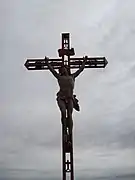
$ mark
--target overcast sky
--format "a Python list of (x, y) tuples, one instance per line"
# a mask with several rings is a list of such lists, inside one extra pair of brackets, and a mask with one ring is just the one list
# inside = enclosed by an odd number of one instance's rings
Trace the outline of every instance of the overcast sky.
[(24, 66), (26, 58), (33, 57), (37, 58), (46, 56), (53, 57), (57, 57), (57, 50), (61, 44), (61, 32), (70, 32), (72, 38), (71, 43), (76, 52), (76, 56), (105, 56), (109, 63), (105, 69), (88, 69), (83, 72), (77, 80), (75, 91), (79, 100), (81, 108), (81, 112), (74, 112), (73, 116), (74, 120), (74, 128), (75, 174), (76, 178), (90, 179), (90, 177), (95, 177), (130, 174), (135, 172), (135, 88), (135, 63), (134, 59), (135, 55), (135, 4), (134, 0), (73, 0), (28, 0), (0, 0), (0, 19), (1, 23), (0, 32), (0, 99), (0, 179), (40, 179), (60, 179), (61, 173), (61, 130), (60, 113), (56, 103), (56, 93), (58, 89), (57, 81), (49, 71), (29, 72)]

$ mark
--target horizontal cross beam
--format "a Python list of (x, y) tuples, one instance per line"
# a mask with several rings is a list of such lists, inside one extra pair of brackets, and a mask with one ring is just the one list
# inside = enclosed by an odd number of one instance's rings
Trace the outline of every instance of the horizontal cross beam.
[[(27, 60), (24, 65), (25, 65), (25, 67), (29, 70), (48, 70), (48, 67), (45, 61), (45, 59), (27, 59)], [(108, 63), (108, 62), (105, 57), (87, 57), (87, 61), (85, 65), (85, 68), (105, 68)], [(78, 57), (80, 58), (75, 57), (75, 58), (70, 57), (70, 69), (75, 69), (80, 67), (82, 63), (83, 59), (84, 58)], [(49, 59), (49, 63), (52, 65), (54, 69), (58, 69), (62, 66), (62, 62), (63, 62), (61, 58), (56, 58), (52, 59)]]

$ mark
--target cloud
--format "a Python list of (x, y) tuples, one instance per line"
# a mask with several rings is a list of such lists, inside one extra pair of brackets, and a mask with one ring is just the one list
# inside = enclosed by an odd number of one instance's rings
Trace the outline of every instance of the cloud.
[[(102, 1), (102, 3), (95, 1), (70, 1), (66, 2), (34, 1), (15, 1), (1, 2), (1, 18), (3, 18), (0, 33), (0, 37), (1, 41), (0, 46), (1, 57), (0, 76), (1, 87), (0, 94), (0, 163), (0, 176), (4, 178), (27, 177), (42, 179), (42, 177), (54, 178), (52, 172), (60, 175), (61, 161), (61, 130), (60, 113), (56, 103), (55, 95), (58, 89), (56, 79), (48, 72), (28, 72), (23, 65), (27, 57), (42, 57), (46, 56), (55, 57), (57, 54), (57, 50), (61, 44), (60, 36), (61, 32), (71, 32), (72, 41), (71, 44), (75, 48), (77, 57), (86, 54), (93, 56), (106, 56), (109, 63), (104, 70), (98, 69), (85, 70), (83, 74), (77, 79), (75, 91), (79, 100), (81, 107), (81, 113), (74, 112), (74, 142), (76, 169), (78, 172), (78, 178), (84, 175), (88, 177), (93, 176), (98, 173), (99, 176), (127, 173), (131, 174), (134, 170), (135, 165), (133, 160), (135, 145), (134, 140), (135, 136), (134, 129), (135, 106), (134, 95), (135, 88), (134, 71), (135, 66), (134, 59), (135, 54), (134, 49), (134, 37), (135, 33), (134, 24), (134, 3), (130, 1), (126, 2), (107, 0)], [(70, 8), (64, 8), (71, 4)]]

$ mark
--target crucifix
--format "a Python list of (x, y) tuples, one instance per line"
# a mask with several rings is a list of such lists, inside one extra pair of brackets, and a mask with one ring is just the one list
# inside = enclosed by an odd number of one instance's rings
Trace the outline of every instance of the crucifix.
[[(34, 59), (36, 58), (31, 59), (27, 59), (24, 65), (29, 70), (50, 70), (52, 73), (57, 79), (60, 89), (58, 93), (57, 94), (57, 102), (61, 112), (62, 132), (62, 174), (63, 180), (67, 180), (67, 173), (71, 174), (70, 175), (70, 180), (74, 180), (74, 171), (73, 150), (73, 135), (72, 131), (73, 127), (72, 113), (74, 109), (78, 111), (80, 110), (78, 100), (75, 94), (73, 94), (74, 84), (76, 77), (86, 68), (105, 68), (108, 63), (105, 57), (90, 57), (86, 56), (82, 57), (73, 57), (75, 54), (75, 49), (70, 47), (70, 34), (68, 33), (62, 33), (62, 45), (61, 49), (58, 49), (58, 52), (59, 58), (50, 58), (46, 57), (42, 59)], [(73, 73), (71, 73), (71, 69), (76, 69), (78, 70)], [(56, 71), (58, 70), (59, 72)]]

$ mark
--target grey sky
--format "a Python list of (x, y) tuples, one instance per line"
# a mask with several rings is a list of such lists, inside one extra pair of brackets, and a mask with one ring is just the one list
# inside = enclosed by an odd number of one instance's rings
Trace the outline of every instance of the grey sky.
[(61, 133), (60, 114), (56, 102), (55, 97), (58, 87), (56, 80), (49, 72), (28, 72), (23, 65), (26, 59), (30, 57), (42, 57), (46, 56), (53, 57), (57, 57), (57, 50), (60, 46), (61, 40), (61, 32), (70, 32), (72, 38), (71, 42), (76, 52), (76, 56), (104, 56), (108, 59), (109, 63), (105, 69), (93, 69), (85, 70), (76, 81), (76, 86), (75, 91), (80, 101), (81, 109), (80, 113), (74, 112), (74, 139), (75, 161), (75, 173), (78, 178), (88, 178), (96, 176), (105, 176), (127, 174), (133, 174), (135, 171), (135, 102), (134, 94), (135, 90), (135, 53), (134, 49), (135, 45), (135, 4), (133, 0), (85, 0), (63, 1), (57, 0), (53, 1), (41, 0), (4, 0), (0, 2), (0, 19), (1, 23), (0, 34), (0, 51), (1, 57), (0, 64), (0, 80), (1, 84), (0, 93), (0, 173), (0, 179), (29, 178), (49, 178), (56, 179), (61, 176)]

